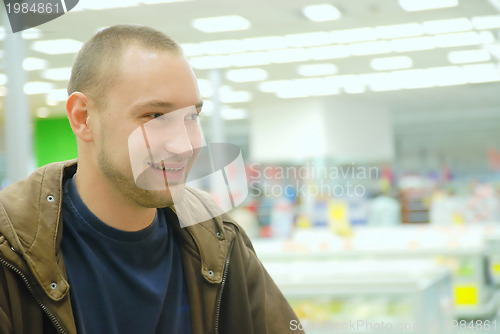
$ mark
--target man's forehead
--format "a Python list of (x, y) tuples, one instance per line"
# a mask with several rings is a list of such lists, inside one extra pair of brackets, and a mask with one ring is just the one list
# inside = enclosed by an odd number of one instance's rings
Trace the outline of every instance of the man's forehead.
[(182, 53), (178, 53), (166, 50), (152, 50), (133, 44), (122, 51), (122, 57), (117, 57), (115, 65), (117, 70), (107, 95), (117, 103), (123, 105), (127, 105), (127, 109), (140, 110), (147, 109), (161, 109), (169, 112), (193, 105), (200, 109), (202, 104), (197, 85), (196, 78), (189, 64)]

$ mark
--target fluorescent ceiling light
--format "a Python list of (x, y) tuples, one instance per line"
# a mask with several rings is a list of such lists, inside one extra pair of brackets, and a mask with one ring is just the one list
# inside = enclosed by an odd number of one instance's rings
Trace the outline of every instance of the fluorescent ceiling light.
[(290, 83), (290, 80), (275, 80), (273, 81), (265, 81), (261, 83), (258, 85), (258, 89), (262, 92), (268, 93), (275, 92), (283, 88), (283, 87), (287, 87)]
[(227, 107), (221, 109), (221, 115), (224, 120), (235, 120), (244, 119), (248, 118), (248, 113), (246, 109), (240, 108), (227, 108)]
[(197, 57), (191, 58), (190, 62), (193, 67), (197, 69), (208, 69), (225, 68), (230, 67), (229, 59), (228, 56), (203, 56), (201, 57)]
[(400, 82), (396, 81), (392, 73), (386, 73), (371, 73), (363, 74), (359, 75), (360, 80), (366, 84), (370, 89), (375, 92), (401, 90)]
[(284, 99), (296, 98), (300, 98), (311, 97), (310, 92), (306, 91), (303, 90), (301, 86), (297, 87), (293, 86), (291, 88), (284, 90), (280, 90), (275, 93), (277, 97)]
[(219, 91), (220, 101), (224, 103), (239, 103), (248, 102), (252, 99), (252, 95), (250, 92), (246, 91), (234, 91), (228, 86), (224, 86), (219, 89)]
[(204, 51), (200, 44), (194, 43), (184, 43), (186, 44), (181, 44), (181, 49), (182, 47), (183, 52), (187, 57), (200, 56), (204, 54)]
[(234, 40), (221, 40), (205, 42), (200, 43), (199, 46), (204, 54), (211, 55), (224, 54), (233, 53), (237, 53), (246, 51), (245, 47), (241, 41), (233, 39)]
[(335, 59), (346, 58), (351, 55), (350, 51), (348, 47), (343, 45), (337, 45), (333, 46), (315, 47), (308, 49), (309, 57), (310, 59), (317, 60)]
[(413, 61), (410, 57), (404, 56), (397, 56), (399, 57), (394, 57), (376, 58), (371, 60), (371, 67), (375, 70), (381, 71), (386, 70), (392, 70), (409, 68), (413, 66)]
[(454, 7), (458, 5), (458, 0), (398, 0), (399, 4), (403, 10), (410, 12), (436, 9)]
[(5, 86), (0, 86), (0, 96), (6, 96), (7, 92), (7, 87)]
[(300, 75), (307, 76), (319, 76), (332, 75), (338, 73), (338, 68), (336, 65), (332, 64), (309, 64), (307, 65), (300, 65), (297, 70)]
[(480, 62), (488, 61), (492, 58), (488, 50), (482, 49), (477, 50), (473, 50), (453, 51), (448, 54), (448, 59), (452, 64), (457, 64)]
[(363, 85), (349, 85), (344, 88), (344, 91), (349, 94), (360, 94), (366, 92), (366, 87)]
[(227, 31), (232, 31), (245, 30), (250, 27), (250, 22), (246, 19), (240, 16), (236, 15), (230, 15), (228, 16), (222, 16), (216, 17), (202, 18), (196, 19), (192, 21), (192, 25), (194, 28), (203, 32), (210, 33), (220, 32)]
[(49, 69), (43, 71), (42, 73), (42, 77), (46, 79), (54, 80), (58, 81), (69, 80), (69, 79), (71, 75), (71, 70), (70, 66), (65, 68), (61, 68)]
[(434, 84), (427, 74), (426, 70), (420, 69), (416, 69), (412, 70), (404, 70), (392, 72), (392, 74), (396, 82), (399, 82), (402, 88), (405, 89), (428, 88), (434, 86)]
[(462, 68), (458, 66), (447, 66), (445, 67), (439, 67), (431, 68), (427, 69), (427, 73), (433, 81), (435, 85), (439, 87), (461, 85), (468, 83)]
[(338, 87), (331, 87), (327, 85), (324, 84), (319, 86), (314, 90), (308, 91), (308, 95), (311, 96), (326, 96), (337, 95), (341, 92), (340, 91)]
[(28, 57), (23, 60), (22, 66), (25, 71), (30, 71), (39, 70), (47, 68), (48, 64), (47, 60), (33, 57)]
[[(186, 53), (191, 59), (193, 67), (201, 69), (259, 66), (275, 63), (290, 63), (311, 60), (326, 60), (369, 55), (384, 54), (396, 52), (400, 53), (433, 49), (437, 47), (443, 48), (493, 43), (497, 40), (490, 31), (455, 33), (448, 33), (452, 31), (472, 28), (470, 22), (464, 18), (448, 20), (432, 21), (425, 22), (428, 33), (448, 32), (431, 36), (405, 37), (423, 34), (424, 29), (423, 25), (413, 23), (372, 28), (364, 28), (335, 31), (330, 33), (318, 32), (280, 36), (271, 36), (255, 38), (210, 41), (197, 44), (193, 43), (182, 45)], [(338, 42), (355, 41), (362, 39), (368, 39), (376, 41), (349, 43), (345, 45), (328, 45), (303, 48), (297, 46), (319, 45)], [(252, 50), (262, 50), (256, 52)], [(206, 54), (210, 56), (200, 56)]]
[(429, 21), (422, 23), (424, 29), (426, 33), (431, 34), (441, 34), (455, 32), (468, 31), (473, 28), (472, 24), (470, 20), (466, 18), (456, 18), (452, 19)]
[(23, 30), (21, 33), (23, 39), (28, 40), (38, 39), (42, 37), (42, 32), (40, 29), (34, 28), (29, 28), (31, 29)]
[(315, 32), (311, 33), (292, 34), (284, 36), (289, 47), (302, 47), (317, 46), (331, 44), (333, 40), (331, 34), (324, 32)]
[(497, 61), (500, 60), (500, 45), (487, 45), (486, 48), (491, 55), (496, 58)]
[(489, 63), (460, 66), (450, 66), (376, 73), (368, 73), (356, 75), (339, 75), (320, 78), (315, 78), (288, 80), (266, 81), (259, 84), (259, 90), (266, 93), (273, 93), (282, 98), (293, 98), (326, 95), (336, 95), (341, 88), (345, 93), (361, 93), (365, 91), (367, 86), (371, 91), (394, 91), (406, 89), (413, 89), (461, 85), (471, 83), (500, 82), (500, 65)]
[(270, 64), (270, 60), (267, 52), (247, 52), (249, 53), (234, 54), (228, 55), (227, 58), (230, 65), (238, 67), (254, 66)]
[(206, 79), (198, 79), (197, 81), (199, 90), (202, 97), (206, 98), (207, 97), (211, 97), (213, 94), (213, 90), (212, 85), (210, 81)]
[(282, 95), (279, 97), (283, 97), (286, 93), (290, 97), (305, 96), (311, 96), (313, 90), (320, 89), (325, 86), (325, 80), (318, 78), (310, 78), (308, 79), (296, 79), (290, 80), (287, 84), (280, 87), (276, 90), (276, 94)]
[(33, 81), (34, 82), (29, 82), (25, 84), (23, 88), (25, 93), (25, 94), (30, 95), (39, 94), (43, 94), (47, 93), (54, 88), (52, 84), (47, 82), (43, 82)]
[(282, 49), (287, 47), (287, 42), (283, 36), (268, 36), (266, 37), (248, 38), (241, 40), (247, 50), (252, 51), (259, 51), (277, 49)]
[(407, 52), (414, 51), (427, 50), (436, 48), (436, 44), (433, 37), (426, 36), (424, 37), (418, 37), (399, 39), (391, 41), (392, 49), (397, 52)]
[(297, 79), (289, 81), (287, 84), (280, 87), (274, 92), (279, 98), (298, 98), (314, 96), (318, 96), (335, 95), (339, 93), (339, 89), (338, 86), (330, 85), (326, 79), (322, 78), (309, 78), (307, 79)]
[(276, 96), (279, 98), (285, 99), (296, 98), (302, 98), (309, 97), (311, 96), (309, 92), (307, 92), (303, 91), (300, 87), (294, 87), (294, 89), (290, 90), (283, 90), (276, 92)]
[(33, 43), (32, 48), (34, 50), (42, 53), (54, 55), (57, 54), (64, 54), (75, 53), (79, 51), (83, 43), (73, 39), (60, 39), (56, 40), (51, 40), (37, 41)]
[(68, 97), (68, 94), (66, 89), (53, 89), (49, 91), (47, 95), (47, 100), (54, 101), (66, 101)]
[(476, 45), (481, 44), (481, 40), (480, 35), (476, 32), (467, 32), (465, 33), (459, 33), (438, 35), (434, 36), (435, 41), (437, 46), (442, 48), (462, 46)]
[(4, 27), (0, 25), (0, 40), (3, 40), (5, 38), (6, 32), (5, 27)]
[(0, 85), (2, 85), (2, 86), (7, 84), (8, 80), (8, 78), (6, 74), (2, 73), (0, 73)]
[(339, 75), (337, 76), (332, 76), (325, 79), (327, 86), (331, 86), (337, 89), (336, 95), (341, 87), (346, 93), (353, 94), (363, 93), (366, 89), (364, 84), (358, 75)]
[(331, 21), (338, 20), (342, 15), (340, 11), (334, 6), (330, 4), (322, 4), (318, 5), (314, 5), (303, 7), (303, 13), (306, 17), (312, 21), (317, 22)]
[(478, 83), (495, 82), (500, 81), (500, 74), (498, 68), (494, 64), (488, 63), (490, 64), (482, 64), (466, 65), (462, 66), (463, 69), (469, 83)]
[(284, 63), (297, 62), (309, 60), (309, 52), (305, 49), (300, 49), (296, 49), (274, 50), (266, 52), (268, 56), (270, 62), (275, 63)]
[(495, 15), (491, 16), (487, 16), (473, 17), (472, 19), (472, 23), (475, 28), (479, 30), (492, 29), (500, 28), (500, 15)]
[(360, 28), (344, 30), (332, 31), (331, 33), (333, 42), (341, 44), (376, 40), (378, 36), (375, 29), (366, 27), (364, 28)]
[(482, 31), (480, 32), (479, 33), (480, 39), (482, 44), (491, 44), (495, 42), (495, 38), (491, 31)]
[(410, 23), (406, 24), (402, 24), (382, 26), (376, 27), (376, 32), (379, 38), (384, 39), (393, 39), (398, 38), (419, 36), (424, 34), (423, 29), (421, 25), (417, 23)]
[(246, 69), (242, 69), (230, 70), (226, 72), (226, 78), (231, 81), (236, 82), (250, 82), (257, 81), (266, 80), (268, 76), (268, 72), (263, 69), (257, 68), (250, 68)]
[(359, 55), (357, 56), (366, 55), (381, 54), (388, 53), (392, 52), (392, 47), (389, 41), (377, 41), (375, 42), (357, 43), (349, 45), (350, 52), (354, 55)]

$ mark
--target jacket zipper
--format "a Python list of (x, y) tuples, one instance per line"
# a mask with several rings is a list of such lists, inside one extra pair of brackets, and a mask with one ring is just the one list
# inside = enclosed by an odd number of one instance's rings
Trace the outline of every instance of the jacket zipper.
[(4, 259), (0, 258), (0, 262), (6, 267), (13, 271), (21, 277), (30, 292), (40, 307), (49, 318), (55, 327), (59, 334), (65, 334), (66, 332), (62, 326), (57, 319), (40, 300), (33, 291), (32, 287), (29, 281), (24, 273), (14, 266), (4, 260)]
[(220, 307), (221, 307), (222, 294), (225, 284), (228, 272), (229, 267), (229, 263), (232, 251), (234, 245), (235, 239), (233, 239), (230, 245), (228, 252), (228, 254), (226, 259), (224, 271), (220, 289), (217, 296), (216, 307), (216, 313), (214, 329), (214, 334), (218, 334), (219, 328)]

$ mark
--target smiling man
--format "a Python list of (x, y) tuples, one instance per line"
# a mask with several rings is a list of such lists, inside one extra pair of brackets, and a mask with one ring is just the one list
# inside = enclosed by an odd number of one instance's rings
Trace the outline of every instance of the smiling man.
[(26, 179), (12, 185), (0, 192), (0, 333), (89, 333), (93, 334), (132, 333), (277, 333), (290, 333), (290, 323), (298, 320), (283, 296), (258, 260), (244, 231), (225, 214), (182, 228), (179, 222), (177, 204), (189, 213), (220, 212), (209, 195), (183, 186), (204, 141), (198, 119), (202, 104), (195, 77), (178, 44), (160, 32), (143, 26), (112, 26), (98, 33), (85, 44), (76, 59), (68, 87), (69, 96), (66, 106), (69, 122), (77, 138), (78, 160), (51, 164), (39, 169)]

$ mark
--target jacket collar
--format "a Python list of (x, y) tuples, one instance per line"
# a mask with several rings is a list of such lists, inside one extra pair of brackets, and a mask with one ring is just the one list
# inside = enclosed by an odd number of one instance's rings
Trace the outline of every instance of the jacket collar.
[[(184, 238), (184, 245), (188, 245), (197, 250), (200, 258), (201, 266), (201, 273), (205, 280), (210, 283), (221, 283), (223, 276), (223, 272), (227, 253), (231, 243), (235, 236), (231, 229), (224, 229), (223, 222), (233, 222), (230, 218), (222, 212), (212, 197), (208, 194), (195, 189), (186, 187), (182, 202), (174, 206), (170, 207), (181, 222), (173, 224), (177, 231)], [(192, 225), (186, 226), (181, 221), (191, 221)], [(187, 237), (188, 233), (191, 238)]]
[[(57, 264), (63, 262), (60, 247), (63, 226), (61, 217), (62, 195), (62, 181), (76, 172), (77, 160), (71, 160), (47, 165), (38, 169), (26, 179), (17, 182), (9, 186), (0, 192), (0, 234), (5, 236), (17, 253), (23, 257), (34, 276), (47, 295), (55, 301), (60, 300), (69, 292), (69, 286), (64, 271), (64, 267)], [(216, 217), (182, 229), (177, 222), (173, 223), (182, 238), (182, 246), (192, 248), (201, 261), (201, 273), (205, 280), (211, 283), (221, 283), (226, 255), (230, 244), (234, 236), (232, 232), (223, 228), (223, 221), (221, 217)], [(201, 210), (215, 210), (216, 206), (215, 201), (198, 191), (189, 189), (186, 193), (183, 207), (190, 211), (195, 212)], [(171, 208), (174, 213), (176, 208)]]

